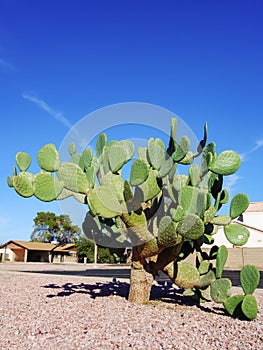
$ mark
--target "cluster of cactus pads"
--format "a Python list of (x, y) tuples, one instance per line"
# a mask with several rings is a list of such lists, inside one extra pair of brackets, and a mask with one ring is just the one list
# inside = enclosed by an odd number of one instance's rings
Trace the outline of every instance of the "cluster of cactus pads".
[[(223, 270), (228, 256), (228, 249), (223, 245), (219, 247), (215, 246), (211, 248), (209, 255), (207, 253), (200, 251), (197, 254), (197, 266), (198, 274), (195, 272), (197, 276), (197, 285), (193, 288), (185, 289), (184, 295), (193, 297), (200, 302), (204, 302), (213, 300), (217, 303), (223, 303), (226, 310), (231, 316), (235, 318), (252, 320), (256, 318), (258, 309), (257, 302), (253, 294), (259, 283), (260, 278), (260, 274), (257, 268), (253, 265), (244, 265), (240, 273), (240, 282), (245, 295), (237, 294), (239, 295), (230, 296), (232, 284), (230, 279), (222, 277)], [(194, 271), (194, 267), (190, 268)]]
[[(154, 277), (161, 269), (180, 287), (185, 288), (185, 294), (198, 296), (199, 300), (212, 300), (224, 304), (230, 315), (237, 315), (239, 308), (248, 319), (256, 317), (256, 303), (252, 294), (258, 282), (258, 275), (254, 267), (243, 268), (240, 279), (246, 296), (230, 297), (231, 281), (222, 277), (222, 272), (227, 256), (227, 249), (223, 246), (219, 247), (213, 246), (209, 255), (203, 252), (201, 247), (204, 243), (213, 245), (215, 235), (219, 226), (223, 225), (226, 237), (234, 246), (241, 246), (247, 242), (250, 232), (244, 227), (233, 221), (245, 211), (250, 203), (246, 194), (238, 194), (231, 200), (229, 215), (217, 214), (223, 205), (229, 202), (229, 193), (223, 186), (223, 178), (236, 172), (240, 165), (240, 157), (230, 149), (217, 155), (215, 142), (207, 143), (207, 125), (205, 125), (203, 138), (195, 151), (190, 150), (190, 140), (186, 135), (177, 140), (177, 120), (172, 117), (170, 138), (167, 147), (161, 139), (150, 138), (147, 147), (137, 148), (138, 157), (134, 159), (135, 148), (130, 140), (116, 141), (108, 141), (105, 133), (98, 136), (95, 155), (90, 148), (84, 149), (82, 153), (77, 153), (73, 141), (69, 146), (70, 161), (62, 163), (55, 145), (47, 144), (38, 153), (38, 161), (41, 171), (35, 175), (28, 171), (31, 161), (30, 156), (24, 152), (17, 153), (13, 176), (8, 176), (8, 185), (14, 188), (18, 194), (24, 197), (34, 196), (43, 201), (61, 200), (71, 196), (81, 203), (87, 204), (88, 210), (83, 226), (84, 233), (99, 244), (127, 247), (133, 247), (132, 268), (144, 269)], [(183, 261), (188, 255), (195, 252), (197, 256), (197, 265), (193, 266)], [(122, 167), (131, 160), (130, 177), (124, 180)]]

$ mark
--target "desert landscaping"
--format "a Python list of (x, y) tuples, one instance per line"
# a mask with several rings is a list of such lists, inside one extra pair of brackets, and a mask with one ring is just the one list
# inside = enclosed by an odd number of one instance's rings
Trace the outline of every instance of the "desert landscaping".
[[(106, 349), (131, 349), (142, 350), (173, 349), (184, 350), (219, 349), (234, 350), (263, 349), (263, 302), (263, 289), (257, 289), (255, 293), (259, 307), (258, 317), (252, 321), (244, 321), (236, 320), (228, 316), (222, 306), (211, 302), (198, 306), (182, 295), (181, 290), (173, 288), (170, 284), (161, 283), (153, 285), (151, 301), (146, 305), (137, 305), (127, 301), (129, 283), (129, 279), (121, 279), (85, 276), (85, 267), (71, 265), (47, 264), (12, 264), (6, 263), (0, 265), (1, 302), (0, 307), (1, 349), (5, 350), (26, 349), (40, 349), (44, 350), (53, 349)], [(233, 294), (238, 292), (239, 288), (234, 287)]]

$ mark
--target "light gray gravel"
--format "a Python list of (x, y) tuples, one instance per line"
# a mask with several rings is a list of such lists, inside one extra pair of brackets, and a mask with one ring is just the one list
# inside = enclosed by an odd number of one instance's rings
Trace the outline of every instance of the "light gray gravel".
[[(154, 286), (153, 290), (157, 300), (151, 301), (149, 305), (137, 305), (129, 303), (125, 298), (128, 291), (128, 282), (107, 280), (101, 278), (99, 282), (90, 277), (31, 273), (10, 271), (4, 264), (0, 264), (0, 350), (24, 349), (47, 350), (98, 349), (102, 350), (115, 349), (153, 350), (161, 349), (190, 350), (213, 349), (232, 350), (258, 350), (263, 349), (263, 290), (256, 290), (256, 295), (259, 305), (259, 311), (258, 318), (252, 322), (235, 320), (225, 315), (224, 310), (220, 305), (213, 303), (202, 304), (201, 308), (186, 304), (186, 299), (182, 297), (180, 290), (169, 289), (169, 286)], [(168, 291), (168, 297), (164, 298), (164, 290)]]

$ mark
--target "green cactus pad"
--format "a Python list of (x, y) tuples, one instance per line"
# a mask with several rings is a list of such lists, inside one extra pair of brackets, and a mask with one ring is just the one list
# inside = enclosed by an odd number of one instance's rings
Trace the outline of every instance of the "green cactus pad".
[(104, 186), (102, 186), (96, 187), (95, 185), (94, 189), (91, 189), (89, 193), (87, 198), (89, 207), (93, 214), (101, 216), (105, 218), (112, 218), (118, 216), (122, 214), (121, 206), (115, 193), (112, 189)]
[(230, 205), (230, 216), (234, 219), (241, 215), (248, 207), (250, 202), (249, 198), (246, 194), (240, 193), (233, 197), (233, 198)]
[(76, 145), (74, 141), (70, 143), (68, 147), (68, 151), (71, 156), (73, 156), (76, 152)]
[(126, 149), (126, 155), (127, 161), (131, 159), (134, 155), (134, 146), (133, 142), (132, 142), (129, 140), (122, 140), (124, 141), (120, 141), (119, 144)]
[(150, 168), (148, 179), (147, 177), (146, 181), (142, 183), (139, 187), (142, 191), (143, 192), (144, 202), (146, 202), (151, 199), (152, 199), (160, 193), (161, 189), (158, 183), (157, 178), (157, 171), (155, 170), (151, 170)]
[[(70, 162), (75, 164), (79, 165), (80, 160), (81, 156), (81, 153), (74, 153), (71, 157)], [(84, 170), (84, 169), (85, 168), (81, 169)]]
[(189, 151), (186, 155), (179, 163), (181, 164), (188, 165), (193, 163), (195, 156), (193, 153), (194, 152)]
[(199, 168), (197, 164), (193, 165), (189, 168), (189, 175), (192, 187), (193, 186), (197, 186), (199, 184), (200, 180), (200, 172)]
[(138, 158), (143, 160), (148, 161), (147, 156), (147, 151), (148, 151), (146, 147), (138, 147), (138, 151), (137, 149), (138, 154)]
[(12, 176), (8, 176), (7, 179), (7, 183), (9, 187), (13, 187), (13, 177)]
[(98, 170), (99, 170), (100, 166), (100, 161), (97, 157), (93, 156), (91, 164), (91, 167), (94, 167), (96, 174)]
[(201, 295), (200, 298), (200, 302), (203, 302), (212, 301), (211, 296), (211, 289), (210, 285), (204, 289), (200, 289), (199, 291)]
[(196, 267), (191, 264), (184, 262), (178, 262), (177, 264), (177, 268), (175, 272), (175, 276), (174, 283), (178, 286), (185, 289), (189, 289), (200, 286), (200, 276), (198, 271)]
[(114, 144), (109, 147), (108, 146), (108, 151), (110, 168), (113, 173), (117, 173), (123, 166), (128, 160), (126, 160), (126, 151), (124, 147), (123, 147), (119, 144)]
[(231, 222), (232, 218), (230, 216), (226, 215), (218, 215), (220, 216), (215, 216), (211, 221), (210, 219), (210, 223), (217, 225), (229, 225)]
[(168, 179), (170, 184), (172, 184), (172, 183), (174, 179), (175, 173), (176, 175), (177, 165), (179, 164), (175, 163), (174, 163), (171, 169), (168, 174)]
[(79, 193), (73, 192), (72, 195), (77, 201), (83, 204), (87, 204), (87, 198), (86, 194)]
[(206, 288), (211, 285), (211, 283), (215, 281), (216, 279), (214, 271), (211, 268), (207, 273), (200, 276), (200, 288)]
[(207, 192), (206, 205), (206, 210), (209, 209), (209, 208), (212, 204), (212, 197), (211, 193)]
[(230, 296), (230, 292), (232, 285), (231, 281), (227, 278), (220, 278), (222, 279), (217, 279), (211, 283), (211, 296), (214, 302), (215, 301), (217, 303), (224, 303)]
[(234, 245), (239, 246), (246, 244), (250, 235), (250, 234), (249, 230), (245, 227), (240, 225), (241, 224), (234, 223), (232, 223), (224, 227), (224, 232), (228, 241)]
[(171, 209), (170, 211), (172, 219), (174, 222), (178, 222), (182, 220), (182, 219), (185, 214), (185, 210), (184, 212), (183, 206), (182, 208), (179, 204), (176, 209), (172, 208)]
[(94, 188), (95, 184), (96, 170), (94, 166), (91, 166), (86, 169), (86, 177), (88, 181), (89, 186), (90, 188)]
[(207, 141), (208, 131), (208, 126), (207, 121), (204, 126), (204, 133), (203, 138), (200, 142), (197, 148), (196, 155), (197, 156), (201, 154), (205, 146)]
[(213, 164), (209, 164), (209, 170), (215, 173), (222, 175), (230, 175), (234, 173), (239, 169), (241, 161), (239, 155), (235, 152), (231, 150), (227, 150), (219, 154), (217, 158), (211, 163)]
[(21, 172), (22, 171), (26, 171), (29, 167), (31, 163), (31, 160), (30, 155), (24, 152), (18, 152), (16, 155), (16, 161), (17, 165)]
[(101, 162), (103, 166), (104, 172), (106, 174), (110, 171), (109, 158), (109, 152), (108, 147), (105, 147), (103, 150), (103, 151), (100, 158), (100, 162)]
[(154, 236), (153, 238), (147, 241), (144, 245), (143, 249), (141, 253), (141, 257), (144, 258), (153, 257), (151, 256), (157, 255), (159, 251), (159, 247), (157, 243), (157, 240)]
[(173, 162), (172, 158), (168, 157), (170, 158), (165, 159), (161, 165), (161, 167), (159, 169), (158, 174), (158, 178), (162, 178), (168, 175), (171, 170), (172, 170), (174, 162), (173, 164)]
[(167, 185), (167, 189), (168, 195), (172, 201), (173, 203), (177, 204), (177, 197), (172, 185), (168, 182)]
[(229, 194), (227, 190), (225, 189), (221, 192), (220, 197), (220, 203), (222, 204), (224, 204), (228, 203), (229, 199)]
[(200, 188), (190, 186), (186, 186), (181, 189), (179, 196), (179, 202), (180, 206), (182, 206), (185, 211), (186, 212), (195, 214), (200, 215), (203, 210), (204, 212), (204, 210), (206, 206), (206, 192), (199, 189)]
[(150, 138), (148, 142), (148, 152), (147, 152), (150, 163), (155, 170), (156, 168), (158, 171), (165, 160), (165, 147), (162, 141), (159, 139), (154, 140), (153, 138)]
[(210, 205), (210, 206), (204, 213), (204, 223), (206, 224), (212, 221), (215, 215), (217, 210), (216, 209), (214, 206)]
[(188, 214), (183, 217), (182, 221), (178, 222), (177, 230), (184, 238), (192, 240), (195, 240), (201, 237), (204, 233), (204, 226), (203, 222), (197, 215), (193, 214)]
[(112, 189), (113, 192), (114, 190), (115, 195), (118, 199), (118, 200), (123, 202), (124, 200), (123, 192), (124, 190), (124, 183), (123, 183), (121, 175), (115, 174), (110, 172), (101, 178), (101, 185)]
[(256, 266), (252, 265), (245, 265), (241, 270), (240, 275), (240, 279), (241, 285), (243, 289), (245, 294), (253, 294), (259, 283), (260, 279), (260, 274)]
[(245, 296), (243, 295), (236, 295), (227, 299), (223, 304), (227, 312), (233, 317), (240, 317), (241, 315), (240, 316), (241, 305), (243, 301)]
[(14, 188), (19, 195), (26, 198), (30, 197), (34, 194), (33, 185), (33, 180), (34, 176), (32, 173), (26, 172), (22, 172), (18, 175), (13, 177), (13, 184)]
[(96, 146), (96, 154), (98, 158), (102, 153), (103, 152), (103, 148), (106, 146), (107, 142), (107, 135), (104, 133), (103, 133), (99, 135), (97, 139)]
[(175, 118), (171, 118), (170, 136), (168, 149), (167, 150), (168, 154), (171, 155), (175, 150), (176, 145), (177, 127), (177, 119)]
[(250, 320), (252, 320), (256, 318), (257, 316), (258, 308), (256, 298), (252, 295), (246, 295), (241, 305), (242, 312), (243, 312), (246, 317)]
[(85, 174), (78, 165), (71, 163), (63, 162), (60, 166), (57, 172), (57, 173), (59, 180), (63, 181), (64, 183), (64, 187), (74, 192), (86, 194), (89, 190), (90, 186)]
[(58, 200), (62, 200), (67, 198), (71, 196), (73, 196), (74, 191), (73, 193), (72, 191), (65, 189), (67, 188), (63, 188), (59, 195), (58, 194), (56, 199)]
[(125, 201), (128, 202), (132, 200), (133, 196), (133, 192), (132, 187), (129, 181), (130, 180), (125, 180), (124, 183), (124, 191), (123, 193)]
[(208, 168), (209, 166), (212, 162), (214, 158), (213, 157), (212, 153), (208, 152), (204, 152), (202, 156), (201, 163), (200, 171), (202, 174), (206, 174), (208, 172)]
[(173, 184), (173, 188), (176, 189), (174, 190), (178, 192), (185, 186), (186, 186), (188, 180), (188, 176), (187, 176), (183, 174), (179, 174), (181, 175), (177, 175), (174, 177)]
[(125, 164), (133, 157), (134, 151), (134, 146), (132, 142), (127, 140), (123, 140), (125, 141), (117, 142), (117, 141), (113, 143), (108, 144), (108, 151), (109, 163), (111, 170), (113, 173), (117, 173), (123, 166)]
[(34, 192), (35, 197), (36, 197), (42, 201), (48, 202), (56, 199), (58, 195), (62, 192), (63, 186), (63, 182), (52, 176), (51, 174), (47, 173), (46, 174), (42, 173), (43, 174), (38, 174), (35, 176), (33, 184)]
[(210, 261), (208, 260), (203, 260), (200, 264), (198, 268), (198, 270), (201, 276), (202, 275), (207, 274), (210, 269), (211, 269), (212, 265)]
[(216, 156), (216, 144), (214, 142), (210, 142), (210, 143), (206, 145), (203, 151), (205, 153), (209, 152), (210, 153), (214, 156)]
[(184, 159), (187, 154), (189, 150), (190, 145), (190, 141), (188, 137), (186, 136), (182, 136), (179, 140), (177, 145), (175, 151), (172, 156), (174, 162), (179, 162), (183, 159)]
[(85, 148), (81, 155), (79, 162), (79, 164), (80, 168), (84, 170), (84, 169), (87, 170), (91, 165), (93, 157), (92, 150), (89, 148)]
[(53, 172), (58, 170), (60, 164), (59, 155), (57, 150), (54, 144), (47, 144), (39, 150), (38, 155), (38, 160), (39, 166), (43, 169), (47, 171)]
[(222, 273), (226, 262), (227, 260), (228, 255), (228, 251), (226, 247), (227, 246), (221, 245), (218, 249), (217, 253), (216, 262), (216, 278), (218, 279), (222, 277)]
[(147, 178), (149, 174), (149, 166), (147, 162), (141, 159), (136, 159), (133, 163), (131, 168), (130, 179), (131, 184), (135, 186), (138, 185), (142, 184)]
[(165, 216), (163, 217), (162, 217), (159, 224), (158, 235), (158, 245), (162, 247), (169, 247), (175, 245), (177, 242), (176, 223), (169, 216)]
[(143, 244), (152, 239), (153, 238), (152, 234), (148, 231), (147, 226), (147, 222), (145, 214), (143, 211), (133, 211), (129, 213), (125, 213), (122, 215), (122, 219), (125, 223), (132, 238), (133, 245), (138, 245)]

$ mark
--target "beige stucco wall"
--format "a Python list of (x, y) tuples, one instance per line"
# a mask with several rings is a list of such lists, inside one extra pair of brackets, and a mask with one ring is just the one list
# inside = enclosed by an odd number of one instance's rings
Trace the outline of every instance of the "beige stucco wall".
[[(240, 270), (244, 265), (251, 264), (256, 266), (259, 270), (263, 270), (263, 248), (244, 248), (236, 247), (234, 248), (228, 248), (228, 258), (224, 268), (227, 270)], [(196, 253), (195, 253), (193, 254), (192, 254), (185, 260), (184, 261), (192, 264), (195, 265)], [(208, 253), (209, 253), (210, 249), (202, 249)]]

